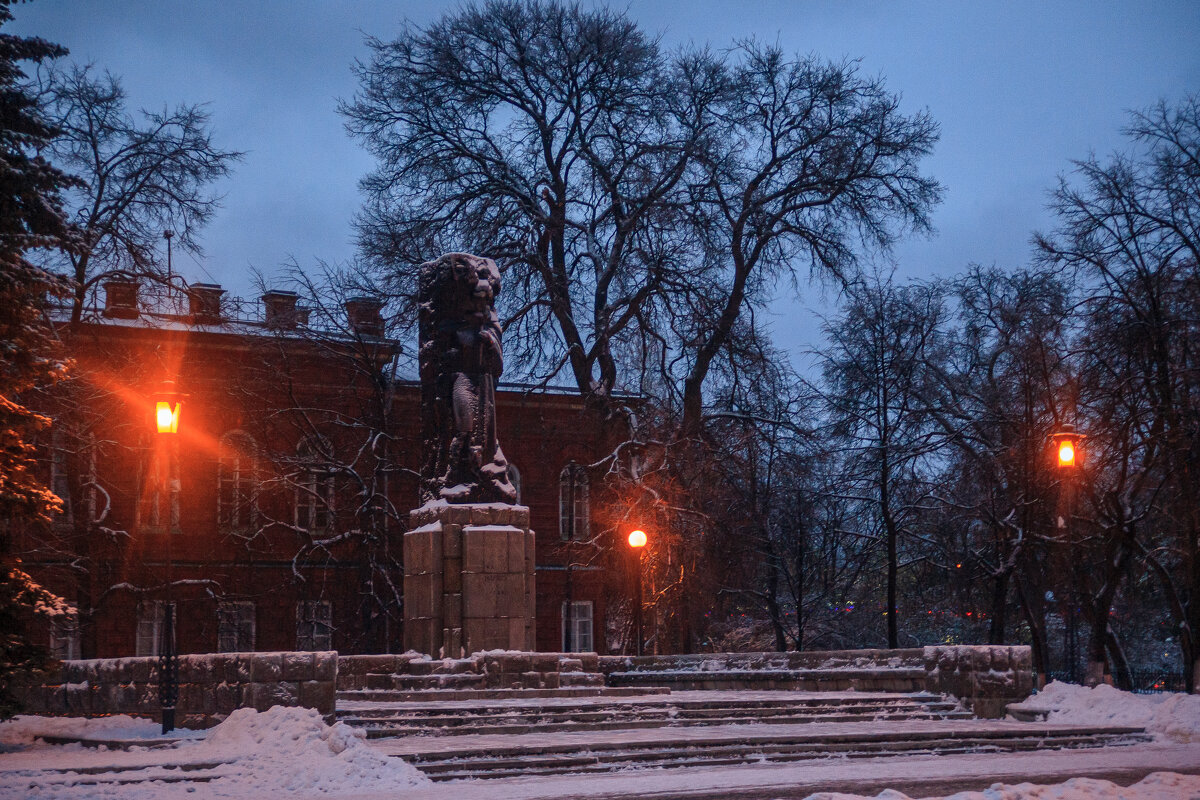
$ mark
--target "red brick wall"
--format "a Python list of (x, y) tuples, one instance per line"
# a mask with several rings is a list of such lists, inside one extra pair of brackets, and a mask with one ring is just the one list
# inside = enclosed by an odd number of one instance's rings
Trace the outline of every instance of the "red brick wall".
[[(102, 525), (60, 524), (52, 531), (25, 532), (26, 567), (49, 586), (90, 611), (81, 621), (83, 658), (133, 655), (139, 603), (164, 599), (169, 554), (178, 614), (177, 639), (181, 652), (211, 652), (217, 648), (217, 602), (222, 599), (252, 599), (256, 604), (256, 650), (288, 650), (296, 647), (296, 603), (306, 599), (331, 601), (334, 627), (332, 647), (344, 653), (385, 652), (400, 647), (402, 614), (396, 605), (374, 610), (364, 600), (367, 581), (402, 583), (400, 565), (387, 572), (370, 572), (358, 539), (312, 552), (304, 563), (292, 563), (303, 537), (285, 526), (272, 526), (250, 541), (219, 530), (217, 523), (217, 465), (220, 436), (231, 430), (246, 430), (268, 451), (291, 454), (306, 429), (295, 413), (281, 411), (298, 406), (324, 409), (320, 432), (344, 450), (355, 445), (362, 431), (333, 421), (335, 412), (343, 424), (370, 414), (376, 395), (354, 361), (305, 342), (272, 337), (105, 323), (87, 324), (64, 335), (76, 361), (76, 379), (58, 389), (42, 404), (51, 415), (92, 432), (98, 442), (97, 473), (110, 507)], [(563, 563), (558, 534), (558, 484), (560, 471), (569, 460), (590, 464), (606, 452), (605, 434), (597, 416), (572, 395), (502, 391), (497, 395), (500, 442), (522, 478), (522, 503), (530, 507), (541, 567)], [(171, 535), (137, 523), (143, 474), (152, 448), (167, 441), (151, 432), (151, 398), (164, 378), (172, 378), (185, 397), (177, 441), (180, 469), (180, 532)], [(419, 467), (419, 389), (407, 383), (396, 390), (388, 425), (395, 465), (413, 472)], [(561, 649), (560, 615), (565, 572), (538, 570), (538, 647), (550, 651)], [(573, 596), (595, 603), (595, 646), (603, 653), (604, 573), (575, 571)], [(416, 501), (417, 477), (407, 472), (390, 479), (388, 496), (402, 521)], [(293, 488), (281, 487), (260, 497), (261, 507), (278, 518), (290, 518)], [(395, 522), (374, 546), (376, 553), (400, 557), (404, 522)], [(353, 506), (352, 481), (344, 481), (338, 505)]]

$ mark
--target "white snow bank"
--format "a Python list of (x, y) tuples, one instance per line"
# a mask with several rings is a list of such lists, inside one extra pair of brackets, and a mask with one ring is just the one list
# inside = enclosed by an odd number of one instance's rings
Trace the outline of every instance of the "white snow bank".
[[(361, 735), (345, 724), (326, 725), (315, 709), (276, 706), (264, 712), (240, 708), (202, 737), (152, 751), (112, 752), (80, 751), (77, 744), (66, 747), (35, 744), (21, 751), (0, 756), (0, 799), (20, 797), (42, 800), (90, 800), (94, 798), (119, 798), (123, 800), (164, 800), (178, 798), (272, 798), (293, 795), (356, 796), (366, 792), (396, 792), (398, 796), (407, 788), (429, 784), (429, 779), (404, 761), (388, 757), (369, 747)], [(109, 733), (110, 718), (79, 721), (75, 735), (97, 736)], [(165, 781), (161, 778), (179, 776), (181, 767), (190, 769), (189, 774), (211, 778), (205, 783)], [(117, 774), (128, 783), (112, 783)]]
[(1200, 695), (1169, 693), (1150, 695), (1135, 695), (1104, 684), (1090, 688), (1055, 681), (1046, 686), (1042, 691), (1025, 701), (1024, 705), (1033, 708), (1050, 710), (1048, 721), (1069, 724), (1139, 726), (1161, 738), (1184, 742), (1200, 741)]
[[(151, 720), (122, 715), (93, 718), (51, 717), (21, 715), (0, 724), (0, 745), (28, 745), (40, 737), (50, 736), (91, 738), (117, 740), (150, 740), (161, 736), (161, 725)], [(180, 729), (171, 734), (171, 738), (186, 738), (203, 736), (203, 732)]]
[[(1059, 784), (1041, 785), (1026, 783), (1011, 785), (997, 783), (983, 791), (963, 791), (945, 798), (943, 800), (1178, 800), (1200, 796), (1200, 776), (1160, 772), (1150, 774), (1141, 781), (1126, 788), (1105, 780), (1075, 778)], [(838, 793), (819, 793), (808, 796), (805, 800), (871, 800), (863, 796)], [(912, 800), (906, 794), (890, 789), (877, 794), (876, 800)]]
[(369, 747), (360, 733), (340, 722), (328, 727), (315, 709), (276, 706), (262, 713), (246, 708), (236, 710), (223, 722), (211, 730), (205, 741), (189, 746), (188, 757), (235, 758), (238, 775), (213, 781), (209, 787), (219, 789), (222, 782), (236, 782), (243, 791), (248, 788), (264, 792), (316, 791), (336, 792), (399, 788), (427, 784), (430, 780), (403, 760), (387, 757)]

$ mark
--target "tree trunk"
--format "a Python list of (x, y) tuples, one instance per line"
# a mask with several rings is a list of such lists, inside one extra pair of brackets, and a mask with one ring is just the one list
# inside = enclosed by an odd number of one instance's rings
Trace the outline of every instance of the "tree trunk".
[(1107, 643), (1108, 654), (1114, 667), (1113, 673), (1117, 687), (1125, 691), (1133, 691), (1132, 672), (1122, 644), (1116, 633), (1110, 626), (1108, 630)]
[(1031, 654), (1034, 670), (1037, 675), (1038, 688), (1044, 685), (1049, 671), (1048, 657), (1044, 617), (1041, 602), (1037, 603), (1036, 609), (1023, 582), (1018, 578), (1015, 582), (1016, 593), (1030, 632)]
[(890, 509), (890, 498), (887, 482), (887, 468), (885, 459), (881, 472), (880, 498), (882, 515), (886, 534), (887, 556), (887, 630), (888, 648), (895, 649), (899, 648), (898, 636), (897, 591), (898, 569), (898, 531)]
[(991, 616), (989, 631), (989, 645), (1000, 645), (1005, 643), (1006, 615), (1008, 588), (1011, 572), (1005, 569), (994, 577)]

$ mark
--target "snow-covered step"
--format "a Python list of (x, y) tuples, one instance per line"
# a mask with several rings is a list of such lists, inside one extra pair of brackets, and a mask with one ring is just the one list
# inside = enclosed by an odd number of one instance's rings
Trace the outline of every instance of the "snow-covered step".
[(365, 728), (372, 739), (396, 736), (600, 731), (616, 729), (625, 725), (636, 728), (774, 724), (966, 719), (972, 716), (950, 699), (925, 693), (906, 695), (871, 694), (854, 692), (831, 694), (769, 692), (748, 694), (691, 692), (680, 696), (664, 696), (571, 698), (567, 697), (528, 698), (518, 701), (464, 701), (447, 692), (441, 702), (340, 703), (339, 720), (356, 727)]
[(552, 688), (505, 688), (444, 690), (440, 689), (399, 690), (389, 689), (383, 690), (361, 689), (339, 690), (336, 695), (339, 705), (350, 703), (408, 703), (452, 701), (517, 700), (554, 698), (609, 697), (640, 697), (670, 694), (670, 689), (663, 687), (625, 687), (619, 688), (589, 685)]
[(652, 768), (666, 769), (774, 762), (780, 763), (833, 757), (864, 758), (892, 755), (933, 755), (1023, 752), (1046, 749), (1071, 749), (1129, 745), (1149, 740), (1142, 729), (1110, 727), (1030, 726), (1026, 730), (948, 727), (942, 730), (897, 730), (835, 734), (779, 736), (775, 735), (758, 736), (745, 732), (681, 742), (677, 739), (634, 742), (599, 741), (549, 744), (540, 736), (535, 744), (485, 749), (449, 749), (425, 753), (395, 753), (438, 781), (463, 779), (607, 772)]

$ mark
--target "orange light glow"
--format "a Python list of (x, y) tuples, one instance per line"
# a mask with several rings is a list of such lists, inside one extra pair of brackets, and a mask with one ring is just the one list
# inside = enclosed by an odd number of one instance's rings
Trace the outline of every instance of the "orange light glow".
[(636, 548), (640, 548), (645, 546), (647, 542), (647, 535), (642, 530), (633, 530), (628, 537), (628, 542), (631, 547)]
[(1060, 467), (1071, 467), (1075, 465), (1075, 457), (1076, 457), (1074, 445), (1070, 440), (1063, 440), (1059, 442), (1058, 453), (1058, 462)]
[(156, 422), (158, 433), (177, 433), (178, 429), (181, 404), (164, 401), (158, 401), (156, 404)]

